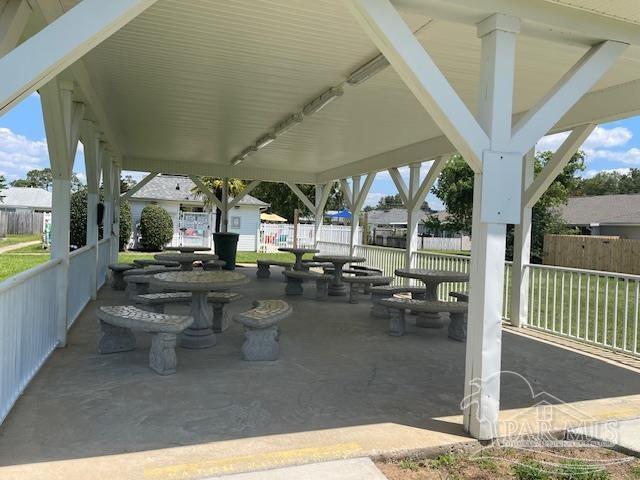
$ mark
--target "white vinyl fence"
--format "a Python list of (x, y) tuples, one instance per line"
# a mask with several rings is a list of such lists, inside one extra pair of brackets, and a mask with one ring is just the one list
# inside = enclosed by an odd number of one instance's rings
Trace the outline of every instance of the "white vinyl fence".
[(61, 260), (52, 260), (8, 279), (0, 283), (0, 423), (3, 421), (17, 399), (57, 345), (56, 325), (58, 292), (57, 285)]
[(462, 236), (458, 237), (418, 237), (419, 250), (445, 250), (456, 251), (471, 250), (471, 239), (467, 236)]
[[(262, 223), (260, 226), (260, 252), (273, 252), (282, 247), (293, 247), (294, 231), (294, 225), (290, 224), (272, 224)], [(320, 229), (318, 241), (349, 245), (350, 237), (350, 226), (328, 225), (323, 225)], [(313, 248), (314, 244), (314, 238), (315, 224), (299, 224), (297, 234), (297, 246), (302, 247)], [(362, 233), (362, 229), (358, 226), (357, 243), (361, 243)]]

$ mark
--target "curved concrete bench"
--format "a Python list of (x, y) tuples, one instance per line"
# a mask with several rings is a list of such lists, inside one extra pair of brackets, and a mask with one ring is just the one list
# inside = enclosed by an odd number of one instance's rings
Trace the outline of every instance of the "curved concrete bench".
[(377, 318), (389, 319), (391, 315), (389, 311), (385, 306), (381, 305), (378, 301), (384, 298), (390, 298), (397, 294), (410, 294), (412, 299), (424, 300), (426, 295), (425, 287), (419, 287), (391, 285), (382, 285), (380, 286), (374, 286), (369, 288), (372, 298), (372, 306), (370, 311), (370, 315)]
[(393, 279), (392, 277), (364, 275), (362, 276), (343, 276), (342, 280), (350, 285), (349, 296), (349, 303), (356, 304), (358, 303), (358, 293), (360, 293), (358, 289), (359, 286), (363, 286), (366, 293), (372, 286), (389, 285)]
[(134, 306), (101, 306), (96, 313), (101, 328), (98, 337), (98, 352), (102, 354), (129, 351), (135, 349), (136, 343), (132, 330), (144, 331), (152, 334), (151, 348), (149, 354), (149, 367), (157, 373), (163, 375), (176, 373), (177, 361), (175, 350), (177, 336), (193, 323), (193, 318), (189, 316), (168, 315), (146, 311)]
[(123, 275), (126, 271), (131, 270), (136, 268), (134, 265), (125, 263), (114, 263), (116, 264), (111, 264), (107, 267), (111, 270), (111, 285), (114, 290), (125, 290), (127, 285), (124, 280), (124, 275)]
[(178, 267), (181, 265), (177, 262), (173, 261), (169, 261), (150, 259), (134, 259), (133, 262), (137, 267), (157, 266), (172, 267)]
[(269, 268), (272, 266), (277, 266), (284, 267), (285, 271), (292, 270), (295, 263), (291, 262), (272, 260), (258, 259), (256, 263), (257, 263), (257, 273), (256, 271), (257, 278), (263, 279), (265, 278), (269, 278), (271, 273)]
[[(157, 313), (164, 313), (166, 304), (178, 303), (183, 304), (192, 302), (192, 292), (166, 292), (164, 293), (148, 293), (134, 296), (133, 300), (150, 308)], [(213, 310), (213, 329), (217, 334), (229, 328), (228, 314), (224, 310), (225, 305), (241, 299), (243, 295), (233, 292), (223, 292), (212, 292), (207, 295), (207, 301), (212, 304)]]
[(390, 334), (394, 336), (402, 336), (405, 332), (405, 310), (410, 309), (415, 312), (434, 313), (440, 313), (444, 312), (449, 313), (450, 321), (448, 332), (449, 338), (458, 341), (463, 341), (466, 339), (467, 327), (467, 318), (468, 304), (465, 302), (448, 302), (436, 301), (416, 300), (405, 298), (392, 297), (379, 300), (378, 302), (389, 309), (391, 313), (390, 326)]
[(450, 291), (449, 296), (457, 299), (458, 301), (467, 302), (469, 301), (469, 297), (468, 293), (464, 292), (451, 292)]
[(279, 355), (279, 334), (278, 323), (292, 314), (292, 307), (282, 300), (259, 300), (254, 302), (254, 308), (248, 311), (235, 315), (234, 320), (244, 326), (245, 332), (245, 341), (242, 346), (242, 351), (243, 359), (249, 361), (270, 361), (277, 360)]
[(226, 266), (226, 261), (218, 259), (216, 260), (212, 260), (204, 262), (202, 262), (203, 269), (206, 271), (211, 271), (220, 270), (224, 267)]
[(303, 295), (303, 288), (302, 283), (306, 280), (314, 280), (316, 283), (316, 300), (323, 301), (328, 298), (328, 286), (333, 276), (310, 271), (300, 271), (290, 270), (282, 272), (286, 278), (287, 282), (285, 289), (285, 295)]

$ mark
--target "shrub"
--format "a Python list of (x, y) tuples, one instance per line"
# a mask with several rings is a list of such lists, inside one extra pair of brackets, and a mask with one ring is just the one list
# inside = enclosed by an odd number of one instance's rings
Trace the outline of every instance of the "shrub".
[(86, 233), (87, 211), (87, 189), (82, 189), (71, 194), (70, 211), (70, 243), (72, 247), (79, 248), (86, 245)]
[(157, 251), (162, 249), (164, 245), (170, 242), (173, 236), (173, 223), (171, 217), (164, 209), (157, 205), (148, 205), (141, 211), (140, 226), (141, 243), (143, 248), (148, 251)]
[(119, 232), (119, 250), (124, 251), (127, 244), (130, 238), (132, 231), (132, 215), (131, 208), (129, 203), (125, 201), (120, 203)]

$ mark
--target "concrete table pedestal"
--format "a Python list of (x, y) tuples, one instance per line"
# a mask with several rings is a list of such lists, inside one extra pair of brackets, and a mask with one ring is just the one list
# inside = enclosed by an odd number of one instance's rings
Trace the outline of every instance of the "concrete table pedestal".
[(347, 296), (347, 288), (342, 278), (343, 268), (346, 263), (360, 263), (367, 260), (363, 257), (334, 255), (316, 255), (313, 260), (320, 262), (328, 262), (334, 264), (334, 269), (332, 273), (333, 277), (331, 282), (329, 283), (328, 292), (329, 296)]

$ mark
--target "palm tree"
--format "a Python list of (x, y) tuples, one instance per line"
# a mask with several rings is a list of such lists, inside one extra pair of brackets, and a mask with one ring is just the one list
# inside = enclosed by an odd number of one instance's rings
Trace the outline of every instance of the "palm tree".
[[(205, 186), (218, 198), (222, 198), (223, 179), (216, 177), (200, 177), (200, 179)], [(243, 191), (245, 187), (245, 182), (238, 179), (228, 179), (228, 195), (234, 197)], [(196, 185), (192, 190), (193, 193), (204, 200), (205, 206), (211, 207), (212, 203), (208, 196), (202, 191)], [(221, 210), (216, 205), (215, 233), (220, 232)]]

